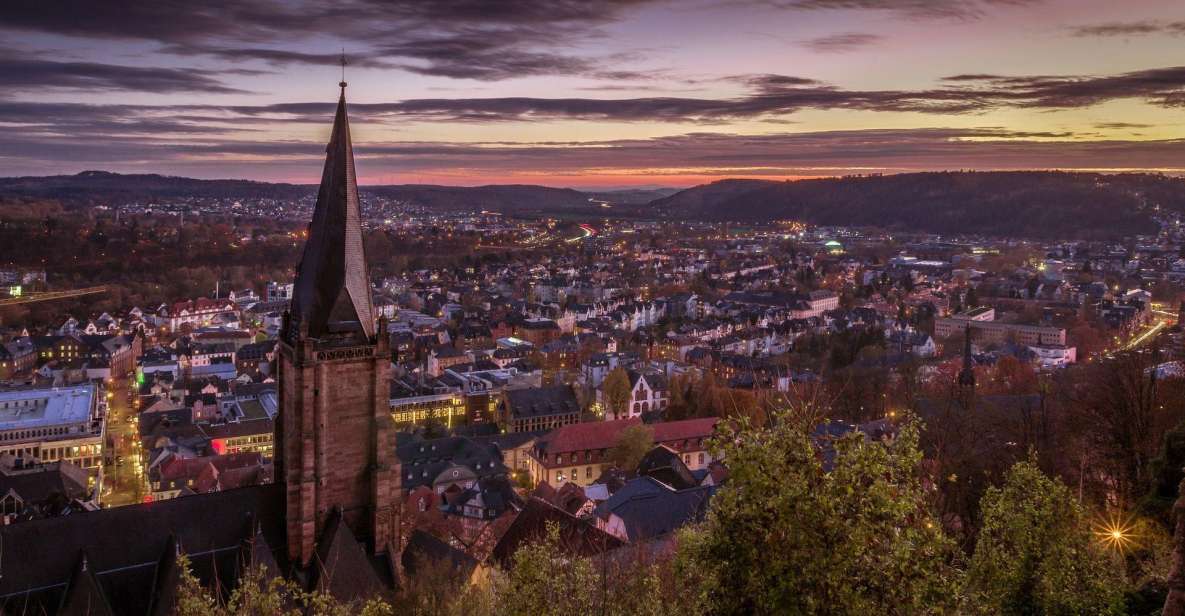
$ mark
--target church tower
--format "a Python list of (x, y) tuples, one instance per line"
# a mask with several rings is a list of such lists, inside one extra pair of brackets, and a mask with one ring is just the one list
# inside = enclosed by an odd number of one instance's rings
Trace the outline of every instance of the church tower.
[(308, 566), (329, 519), (337, 514), (358, 539), (366, 541), (374, 554), (387, 551), (393, 540), (400, 479), (393, 424), (389, 413), (390, 349), (384, 318), (376, 323), (363, 245), (360, 209), (343, 82), (312, 221), (296, 275), (290, 310), (285, 316), (279, 343), (279, 400), (281, 415), (277, 436), (276, 477), (285, 484), (288, 553), (295, 565)]

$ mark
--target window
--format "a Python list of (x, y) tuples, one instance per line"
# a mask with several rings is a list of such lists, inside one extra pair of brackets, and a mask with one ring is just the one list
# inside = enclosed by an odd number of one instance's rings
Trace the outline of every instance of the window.
[(586, 468), (585, 466), (585, 475), (586, 479), (591, 479), (592, 475), (592, 468), (591, 466), (587, 466)]
[(702, 466), (704, 464), (705, 454), (701, 452), (701, 453), (698, 454), (697, 459), (697, 463)]

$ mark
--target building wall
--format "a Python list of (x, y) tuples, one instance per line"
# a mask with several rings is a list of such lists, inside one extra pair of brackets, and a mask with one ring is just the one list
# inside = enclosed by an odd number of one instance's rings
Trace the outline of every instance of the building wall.
[(1014, 324), (992, 321), (982, 321), (957, 318), (940, 318), (935, 320), (935, 335), (941, 339), (963, 332), (968, 325), (971, 327), (973, 341), (988, 343), (1002, 343), (1014, 336), (1017, 343), (1024, 345), (1066, 345), (1066, 333), (1063, 328)]
[(317, 351), (310, 342), (298, 342), (296, 348), (280, 343), (280, 392), (282, 457), (278, 466), (286, 486), (289, 552), (302, 566), (310, 561), (317, 536), (334, 508), (341, 508), (344, 519), (356, 536), (370, 538), (379, 550), (391, 540), (395, 521), (394, 508), (400, 487), (398, 462), (394, 457), (395, 441), (389, 401), (390, 357), (385, 337), (380, 336), (378, 345)]
[(566, 425), (580, 423), (580, 412), (572, 413), (514, 418), (509, 413), (505, 413), (506, 419), (505, 424), (510, 432), (531, 432), (554, 429)]
[[(593, 484), (600, 477), (601, 473), (612, 466), (601, 453), (601, 448), (587, 451), (567, 452), (559, 454), (560, 458), (556, 459), (556, 454), (547, 454), (547, 460), (540, 459), (534, 455), (530, 456), (528, 467), (533, 483), (545, 482), (557, 489), (566, 483), (573, 482), (583, 487)], [(683, 448), (682, 441), (659, 442), (655, 445), (666, 445), (676, 451), (689, 469), (693, 471), (708, 467), (713, 460), (705, 445), (699, 445), (698, 440)]]
[(431, 418), (435, 418), (448, 427), (465, 422), (467, 417), (467, 408), (465, 400), (461, 394), (450, 393), (444, 394), (420, 396), (390, 399), (390, 410), (391, 416), (396, 425), (423, 425)]

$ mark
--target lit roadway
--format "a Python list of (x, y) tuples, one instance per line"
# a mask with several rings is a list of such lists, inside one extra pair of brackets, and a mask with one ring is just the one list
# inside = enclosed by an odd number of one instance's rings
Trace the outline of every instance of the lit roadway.
[(567, 239), (566, 242), (570, 243), (580, 241), (595, 236), (597, 232), (596, 229), (587, 224), (580, 224), (579, 227), (583, 233), (581, 236)]
[(1121, 347), (1121, 350), (1131, 350), (1139, 347), (1145, 344), (1151, 340), (1161, 331), (1167, 327), (1167, 321), (1159, 321), (1129, 341), (1125, 346)]
[(103, 506), (117, 506), (138, 503), (143, 499), (143, 479), (139, 464), (138, 403), (134, 380), (125, 377), (115, 379), (107, 384), (109, 395), (106, 422), (107, 438), (112, 447), (112, 454), (104, 457), (114, 461), (104, 469), (104, 480)]

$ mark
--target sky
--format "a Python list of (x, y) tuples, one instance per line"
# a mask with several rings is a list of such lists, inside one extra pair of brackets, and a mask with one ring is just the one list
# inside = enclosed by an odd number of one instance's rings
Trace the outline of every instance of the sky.
[(688, 186), (730, 177), (785, 179), (853, 174), (956, 169), (1061, 169), (1185, 173), (1185, 4), (1177, 0), (501, 0), (178, 1), (8, 0), (0, 4), (0, 176), (69, 174), (89, 170), (312, 183), (319, 179), (345, 53), (348, 104), (360, 182), (472, 185), (512, 183), (589, 188)]

